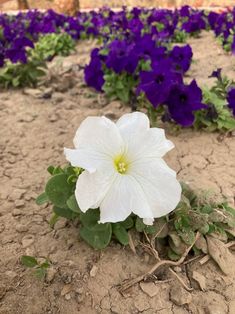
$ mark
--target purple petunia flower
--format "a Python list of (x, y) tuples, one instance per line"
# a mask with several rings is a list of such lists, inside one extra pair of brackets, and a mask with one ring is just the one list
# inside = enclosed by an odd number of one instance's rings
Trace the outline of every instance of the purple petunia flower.
[(190, 85), (187, 86), (183, 84), (178, 84), (173, 87), (170, 92), (167, 102), (168, 108), (171, 118), (181, 125), (185, 127), (190, 126), (193, 124), (195, 118), (193, 112), (208, 107), (202, 103), (202, 91), (197, 85), (195, 80), (193, 80)]
[(152, 62), (159, 61), (165, 58), (167, 49), (164, 47), (156, 47), (156, 41), (153, 40), (151, 35), (147, 34), (142, 37), (138, 38), (138, 40), (136, 40), (136, 43), (134, 48), (135, 52), (138, 56), (139, 59), (143, 59), (146, 60), (150, 59)]
[(159, 105), (164, 103), (167, 99), (169, 95), (170, 90), (173, 84), (182, 83), (182, 79), (181, 75), (173, 71), (172, 70), (172, 63), (168, 60), (163, 60), (158, 62), (153, 65), (153, 70), (148, 72), (144, 71), (140, 72), (140, 83), (137, 89), (137, 92), (143, 91), (148, 99), (155, 108)]
[(84, 70), (85, 76), (85, 81), (87, 85), (94, 88), (98, 91), (102, 91), (102, 87), (105, 81), (104, 80), (104, 74), (102, 70), (102, 65), (101, 58), (99, 55), (99, 50), (98, 48), (94, 48), (91, 54), (91, 60), (89, 64), (85, 68), (85, 72)]
[(222, 80), (221, 71), (222, 73), (222, 68), (217, 68), (219, 69), (214, 70), (212, 73), (209, 77), (210, 78), (216, 78), (221, 81)]
[(0, 67), (3, 67), (4, 63), (5, 55), (5, 50), (4, 46), (0, 40)]
[(184, 30), (188, 33), (194, 33), (206, 28), (206, 24), (203, 18), (201, 13), (200, 12), (192, 14), (189, 18), (189, 20), (183, 23), (182, 28)]
[(228, 103), (228, 107), (231, 109), (232, 109), (233, 114), (235, 117), (235, 88), (232, 88), (228, 93), (227, 99)]
[(186, 5), (185, 5), (181, 7), (180, 11), (180, 15), (183, 17), (189, 17), (190, 13), (190, 6)]
[(14, 39), (14, 41), (12, 43), (10, 48), (6, 50), (6, 58), (10, 59), (12, 61), (10, 62), (16, 63), (19, 61), (23, 63), (25, 63), (27, 62), (27, 58), (26, 47), (30, 47), (33, 48), (34, 46), (33, 42), (29, 39), (26, 37), (21, 37)]
[(190, 46), (191, 45), (187, 45), (183, 47), (176, 46), (174, 47), (170, 54), (170, 57), (172, 60), (176, 70), (178, 71), (182, 71), (184, 73), (188, 70), (191, 64), (193, 54), (192, 49)]
[(116, 73), (120, 73), (124, 70), (131, 74), (134, 72), (138, 64), (138, 57), (134, 50), (134, 46), (133, 44), (129, 44), (126, 40), (114, 40), (109, 46), (109, 53), (107, 57), (106, 64), (107, 67), (114, 70)]

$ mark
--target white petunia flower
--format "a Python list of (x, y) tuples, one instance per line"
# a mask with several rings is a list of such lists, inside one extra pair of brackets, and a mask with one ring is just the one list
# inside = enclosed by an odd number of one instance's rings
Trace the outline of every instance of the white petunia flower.
[(154, 219), (165, 215), (174, 210), (181, 198), (181, 186), (177, 180), (175, 171), (168, 167), (162, 157), (170, 150), (174, 147), (173, 143), (166, 139), (164, 130), (157, 128), (150, 128), (148, 117), (144, 114), (136, 111), (135, 113), (125, 114), (115, 123), (105, 117), (89, 117), (84, 120), (77, 131), (74, 140), (75, 149), (69, 149), (65, 148), (65, 154), (68, 161), (74, 166), (82, 168), (86, 170), (79, 176), (76, 187), (75, 195), (79, 206), (82, 212), (86, 212), (90, 208), (100, 208), (100, 223), (124, 221), (132, 212), (144, 220), (145, 224), (152, 224)]

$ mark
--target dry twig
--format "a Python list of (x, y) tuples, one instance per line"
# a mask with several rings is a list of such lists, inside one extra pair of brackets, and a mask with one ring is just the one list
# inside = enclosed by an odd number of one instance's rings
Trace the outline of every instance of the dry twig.
[(143, 280), (145, 280), (154, 273), (156, 272), (156, 271), (159, 267), (168, 265), (171, 266), (178, 266), (183, 263), (189, 252), (192, 248), (195, 243), (199, 237), (199, 231), (196, 235), (195, 239), (191, 245), (187, 248), (185, 252), (182, 256), (178, 261), (165, 260), (161, 260), (156, 263), (149, 271), (129, 281), (125, 282), (121, 285), (120, 290), (122, 292), (126, 290), (132, 286), (138, 283)]

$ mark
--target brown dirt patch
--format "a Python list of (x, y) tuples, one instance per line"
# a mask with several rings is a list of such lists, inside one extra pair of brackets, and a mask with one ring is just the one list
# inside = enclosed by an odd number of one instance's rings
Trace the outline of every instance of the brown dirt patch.
[[(42, 192), (47, 176), (46, 169), (48, 165), (64, 164), (63, 147), (72, 147), (72, 140), (76, 130), (82, 120), (89, 115), (106, 115), (115, 119), (130, 109), (117, 102), (106, 103), (101, 97), (82, 86), (82, 72), (79, 72), (75, 86), (54, 91), (50, 99), (41, 99), (25, 94), (22, 90), (2, 92), (0, 103), (0, 176), (1, 180), (0, 205), (0, 314), (39, 314), (112, 313), (179, 314), (183, 313), (216, 314), (235, 313), (235, 297), (234, 278), (224, 276), (213, 262), (209, 262), (202, 267), (197, 262), (175, 270), (195, 289), (191, 293), (182, 289), (175, 280), (168, 282), (158, 282), (151, 289), (156, 290), (152, 298), (143, 291), (147, 289), (137, 285), (130, 289), (124, 298), (118, 291), (116, 286), (126, 279), (136, 276), (150, 268), (154, 261), (141, 251), (134, 255), (128, 247), (124, 249), (119, 245), (114, 243), (108, 248), (101, 252), (94, 251), (79, 239), (77, 227), (61, 219), (53, 231), (48, 224), (51, 214), (50, 207), (38, 207), (35, 203), (36, 196)], [(178, 172), (179, 178), (188, 182), (195, 188), (213, 189), (220, 195), (225, 194), (234, 206), (235, 170), (235, 142), (234, 137), (221, 138), (218, 134), (209, 134), (184, 129), (179, 135), (168, 135), (176, 145), (176, 149), (167, 156), (167, 161)], [(214, 40), (212, 34), (205, 34), (199, 39), (190, 40), (196, 60), (189, 75), (196, 78), (201, 84), (210, 83), (214, 80), (206, 78), (217, 67), (222, 67), (229, 76), (234, 77), (234, 59), (224, 53)], [(34, 277), (30, 271), (21, 266), (19, 259), (24, 254), (49, 258), (53, 265), (50, 271), (50, 282), (44, 283)], [(81, 42), (78, 46), (78, 53), (66, 59), (66, 65), (79, 62), (82, 66), (89, 59), (89, 51), (94, 42)], [(203, 282), (204, 292), (193, 278), (199, 278), (195, 271), (204, 277)]]

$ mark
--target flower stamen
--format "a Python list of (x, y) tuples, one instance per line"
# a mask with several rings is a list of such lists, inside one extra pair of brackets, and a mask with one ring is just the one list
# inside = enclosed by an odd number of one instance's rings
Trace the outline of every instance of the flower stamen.
[(121, 156), (117, 156), (114, 160), (114, 164), (117, 171), (121, 174), (125, 174), (127, 172), (128, 168), (128, 163), (123, 155)]

